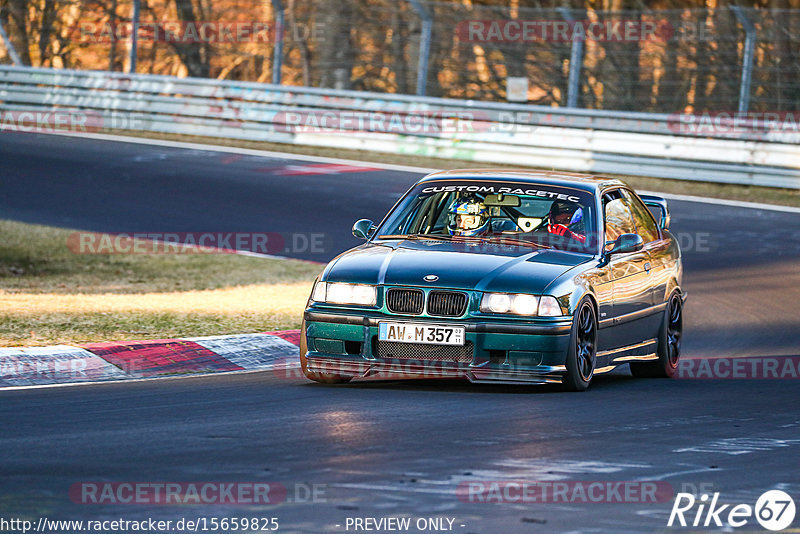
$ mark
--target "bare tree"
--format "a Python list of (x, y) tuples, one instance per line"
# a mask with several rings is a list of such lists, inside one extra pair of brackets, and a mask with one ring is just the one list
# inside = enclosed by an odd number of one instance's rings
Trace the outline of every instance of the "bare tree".
[[(289, 24), (289, 32), (284, 31), (284, 35), (289, 34), (296, 39), (294, 44), (298, 47), (300, 54), (300, 60), (302, 76), (302, 84), (305, 86), (310, 86), (312, 82), (311, 75), (311, 67), (312, 55), (307, 36), (305, 31), (299, 31), (297, 12), (296, 0), (289, 0), (286, 11)], [(279, 29), (280, 32), (285, 29)]]
[(324, 25), (323, 32), (324, 40), (320, 45), (318, 64), (320, 72), (320, 86), (338, 89), (350, 89), (355, 54), (351, 32), (354, 21), (354, 12), (353, 3), (349, 1), (337, 1), (323, 0), (318, 5), (317, 12), (320, 20)]
[(795, 37), (800, 31), (800, 14), (789, 11), (790, 7), (800, 7), (800, 1), (795, 1), (793, 6), (791, 0), (776, 0), (771, 4), (775, 9), (771, 11), (773, 23), (773, 47), (774, 53), (770, 55), (776, 75), (770, 82), (775, 85), (775, 105), (774, 110), (793, 111), (800, 110), (800, 45)]
[[(210, 62), (208, 45), (204, 42), (184, 42), (180, 39), (173, 39), (170, 43), (187, 69), (189, 76), (196, 77), (209, 77), (210, 71)], [(192, 0), (174, 0), (179, 21), (184, 25), (196, 27), (198, 20)], [(202, 5), (199, 3), (199, 10), (202, 11)]]
[[(641, 46), (639, 41), (616, 42), (611, 39), (602, 43), (604, 56), (599, 65), (598, 74), (599, 80), (602, 85), (602, 101), (604, 109), (610, 109), (640, 111), (642, 107), (639, 97), (640, 71), (640, 60)], [(638, 7), (636, 0), (603, 0), (601, 18), (610, 21), (618, 20), (623, 18), (629, 20), (637, 19), (641, 23), (641, 13), (637, 11), (628, 11)]]

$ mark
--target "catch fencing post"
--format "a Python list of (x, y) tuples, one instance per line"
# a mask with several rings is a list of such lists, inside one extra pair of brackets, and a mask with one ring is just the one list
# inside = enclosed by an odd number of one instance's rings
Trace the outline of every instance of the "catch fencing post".
[(739, 113), (747, 113), (749, 106), (750, 94), (756, 35), (756, 29), (753, 23), (740, 6), (731, 5), (730, 7), (739, 22), (743, 27), (746, 33), (743, 55), (743, 60), (738, 109)]
[(129, 54), (129, 73), (135, 73), (136, 71), (138, 40), (138, 31), (140, 15), (140, 0), (133, 0), (132, 27), (131, 42)]
[(422, 20), (422, 30), (419, 57), (418, 65), (416, 95), (421, 96), (425, 96), (427, 87), (429, 61), (433, 23), (433, 17), (426, 7), (421, 4), (420, 0), (408, 0)]
[[(583, 53), (584, 43), (583, 39), (573, 39), (571, 47), (569, 72), (568, 77), (567, 100), (566, 107), (574, 108), (577, 107), (577, 102), (579, 91), (579, 82), (583, 59)], [(566, 22), (575, 23), (576, 21), (572, 14), (572, 9), (561, 7), (557, 9)]]
[(281, 74), (283, 55), (284, 37), (285, 15), (283, 6), (281, 0), (270, 0), (275, 14), (275, 26), (274, 30), (275, 36), (275, 41), (273, 53), (272, 83), (276, 85), (281, 85)]

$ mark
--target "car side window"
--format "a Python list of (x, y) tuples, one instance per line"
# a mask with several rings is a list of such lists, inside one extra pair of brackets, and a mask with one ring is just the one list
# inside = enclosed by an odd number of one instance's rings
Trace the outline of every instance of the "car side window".
[(624, 198), (610, 198), (604, 198), (606, 241), (611, 241), (615, 240), (621, 235), (627, 233), (636, 233), (636, 228), (632, 214), (629, 206)]
[(642, 237), (644, 242), (648, 243), (659, 239), (659, 231), (651, 213), (643, 203), (634, 195), (630, 191), (621, 190), (630, 207), (637, 230), (636, 232)]

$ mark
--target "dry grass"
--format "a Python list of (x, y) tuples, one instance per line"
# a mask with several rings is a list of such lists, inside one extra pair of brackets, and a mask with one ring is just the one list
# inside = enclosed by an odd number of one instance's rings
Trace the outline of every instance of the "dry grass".
[(0, 220), (0, 346), (32, 345), (228, 334), (297, 328), (313, 280), (323, 266), (299, 261), (256, 258), (234, 255), (76, 255), (65, 244), (72, 231)]

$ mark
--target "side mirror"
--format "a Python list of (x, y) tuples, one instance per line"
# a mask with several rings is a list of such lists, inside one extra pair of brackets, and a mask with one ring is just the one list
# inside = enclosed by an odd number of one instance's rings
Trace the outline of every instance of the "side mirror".
[(374, 233), (377, 228), (371, 220), (367, 219), (361, 219), (356, 222), (353, 226), (352, 230), (352, 234), (357, 238), (364, 239), (368, 239)]
[(615, 241), (606, 243), (608, 245), (613, 243), (613, 247), (607, 251), (608, 255), (627, 253), (635, 252), (640, 250), (643, 248), (644, 244), (642, 237), (637, 234), (628, 233), (620, 235)]

